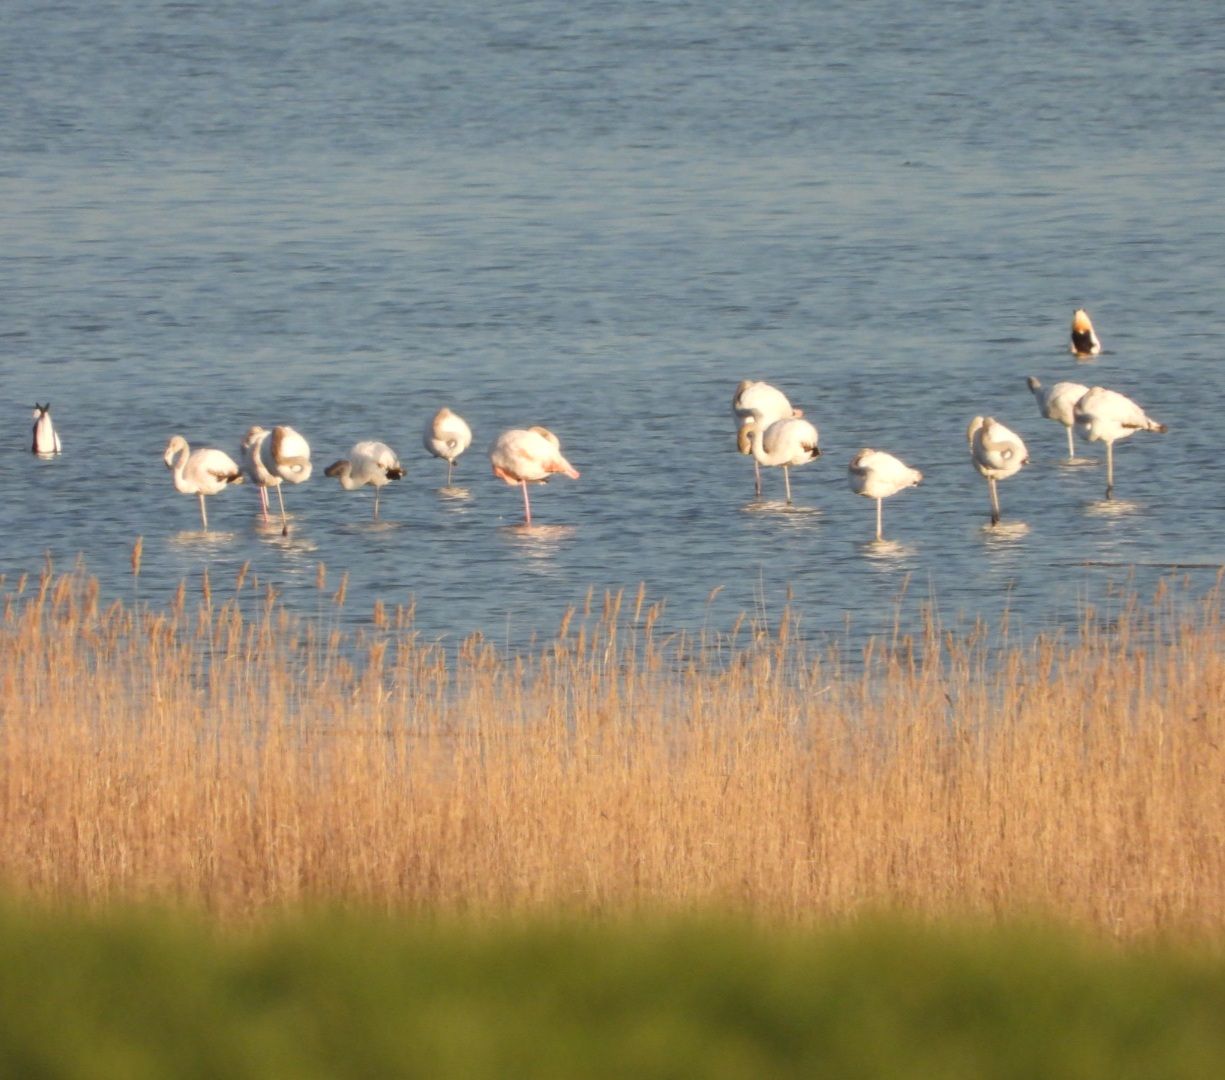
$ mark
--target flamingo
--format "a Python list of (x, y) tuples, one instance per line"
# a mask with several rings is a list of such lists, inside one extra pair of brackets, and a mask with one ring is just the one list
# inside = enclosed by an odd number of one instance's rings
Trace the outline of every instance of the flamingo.
[[(309, 479), (312, 473), (309, 444), (296, 430), (288, 426), (276, 426), (271, 432), (256, 424), (249, 429), (241, 445), (246, 456), (247, 474), (259, 488), (264, 520), (268, 521), (268, 505), (267, 488), (274, 487), (277, 492), (282, 521), (282, 536), (289, 535), (281, 487), (284, 480), (297, 484)], [(271, 435), (272, 470), (262, 461), (262, 446)]]
[(1077, 357), (1096, 356), (1102, 351), (1101, 343), (1097, 337), (1091, 320), (1087, 312), (1083, 309), (1077, 309), (1074, 313), (1071, 326), (1069, 349)]
[(1088, 391), (1088, 387), (1074, 382), (1058, 382), (1044, 389), (1038, 379), (1031, 376), (1027, 378), (1028, 387), (1036, 399), (1040, 413), (1043, 417), (1061, 423), (1067, 429), (1068, 461), (1074, 459), (1074, 441), (1073, 430), (1075, 423), (1074, 413), (1076, 402)]
[(446, 461), (448, 465), (447, 486), (451, 484), (452, 472), (455, 461), (470, 445), (472, 438), (471, 430), (465, 420), (446, 407), (442, 407), (426, 425), (423, 435), (424, 448), (433, 455)]
[(560, 473), (577, 480), (581, 474), (562, 456), (559, 438), (545, 427), (534, 426), (528, 429), (513, 429), (501, 432), (489, 450), (489, 457), (494, 475), (512, 486), (520, 485), (523, 495), (526, 525), (531, 526), (531, 515), (527, 484), (545, 482), (554, 474)]
[(1014, 475), (1029, 460), (1026, 448), (1021, 438), (1003, 424), (991, 417), (975, 416), (966, 429), (974, 466), (988, 481), (992, 509), (991, 525), (999, 525), (1000, 517), (997, 481)]
[(1150, 418), (1136, 402), (1116, 391), (1094, 386), (1080, 398), (1075, 407), (1075, 420), (1082, 425), (1089, 440), (1106, 442), (1107, 451), (1107, 478), (1106, 499), (1113, 498), (1113, 442), (1126, 438), (1140, 430), (1164, 433), (1168, 430), (1165, 425)]
[(237, 464), (223, 451), (213, 448), (203, 448), (192, 451), (183, 435), (176, 435), (171, 437), (164, 452), (163, 461), (173, 474), (175, 488), (183, 494), (198, 494), (203, 528), (207, 530), (208, 524), (204, 496), (217, 494), (228, 485), (242, 482), (242, 473)]
[[(772, 385), (760, 381), (742, 380), (738, 385), (732, 399), (732, 410), (738, 421), (737, 443), (740, 453), (747, 455), (752, 453), (748, 429), (754, 421), (765, 429), (777, 420), (802, 417), (802, 410), (793, 408), (785, 394)], [(755, 495), (760, 498), (762, 490), (760, 466), (755, 457)]]
[(378, 519), (379, 493), (382, 486), (405, 475), (405, 471), (396, 455), (386, 444), (375, 441), (362, 441), (351, 447), (348, 458), (339, 460), (326, 468), (325, 475), (337, 478), (344, 490), (355, 490), (367, 485), (375, 487), (374, 518)]
[(43, 405), (36, 403), (32, 414), (34, 422), (31, 452), (40, 456), (50, 456), (61, 453), (61, 440), (53, 425), (50, 413), (50, 403)]
[(852, 493), (876, 500), (876, 541), (882, 541), (882, 500), (908, 487), (920, 484), (923, 473), (906, 465), (898, 458), (886, 452), (864, 447), (851, 459), (848, 469), (848, 484)]
[(757, 463), (761, 465), (783, 467), (787, 504), (791, 505), (792, 499), (789, 478), (789, 467), (801, 465), (820, 456), (817, 430), (808, 420), (792, 417), (775, 421), (763, 430), (759, 422), (750, 420), (746, 426), (752, 452)]

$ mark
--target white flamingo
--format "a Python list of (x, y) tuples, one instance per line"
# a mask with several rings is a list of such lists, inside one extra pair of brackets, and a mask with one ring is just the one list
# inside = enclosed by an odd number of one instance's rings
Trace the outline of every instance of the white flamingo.
[(405, 472), (396, 455), (385, 443), (374, 441), (362, 441), (352, 446), (348, 458), (339, 460), (326, 468), (325, 475), (337, 478), (344, 490), (355, 490), (367, 485), (374, 486), (375, 496), (373, 518), (378, 518), (380, 488), (393, 480), (403, 477)]
[(997, 488), (997, 481), (1014, 475), (1029, 460), (1026, 448), (1021, 438), (1003, 424), (991, 417), (976, 416), (969, 424), (967, 434), (974, 466), (988, 481), (991, 504), (991, 522), (993, 526), (999, 524), (1000, 512)]
[(446, 461), (448, 465), (447, 486), (451, 484), (452, 472), (455, 461), (470, 445), (472, 438), (470, 427), (462, 418), (447, 407), (442, 407), (426, 425), (423, 435), (424, 448), (433, 455)]
[(50, 403), (43, 405), (36, 403), (32, 416), (34, 421), (32, 435), (32, 453), (41, 456), (50, 456), (61, 453), (61, 440), (54, 428), (50, 412)]
[(848, 484), (852, 493), (876, 500), (876, 541), (882, 541), (882, 500), (907, 488), (919, 484), (923, 473), (906, 465), (898, 458), (886, 452), (864, 447), (852, 458), (848, 467)]
[(1088, 387), (1078, 383), (1061, 381), (1044, 389), (1038, 379), (1031, 376), (1027, 378), (1027, 384), (1037, 403), (1041, 416), (1060, 423), (1067, 429), (1068, 460), (1074, 460), (1074, 445), (1075, 407), (1078, 400), (1088, 391)]
[(1106, 499), (1113, 498), (1113, 445), (1115, 441), (1126, 438), (1140, 430), (1162, 433), (1167, 431), (1167, 426), (1150, 418), (1136, 402), (1116, 391), (1094, 386), (1081, 397), (1075, 407), (1075, 420), (1082, 425), (1089, 441), (1105, 441), (1107, 449), (1107, 476)]
[(531, 515), (527, 484), (546, 482), (552, 475), (560, 473), (577, 480), (581, 475), (561, 453), (560, 441), (554, 433), (541, 426), (534, 426), (528, 429), (513, 429), (501, 432), (489, 450), (489, 457), (494, 475), (512, 486), (519, 485), (523, 495), (526, 525), (531, 526)]
[[(309, 444), (296, 430), (288, 426), (276, 426), (271, 432), (256, 424), (249, 429), (241, 445), (246, 457), (247, 474), (259, 490), (264, 520), (268, 521), (268, 504), (267, 489), (272, 486), (277, 492), (282, 521), (282, 536), (288, 536), (288, 528), (281, 487), (284, 480), (297, 485), (310, 478), (313, 470)], [(271, 441), (272, 470), (263, 461), (263, 445), (270, 435)]]
[[(785, 394), (772, 385), (760, 381), (742, 380), (738, 385), (732, 399), (732, 410), (738, 421), (737, 441), (739, 452), (745, 455), (753, 454), (748, 428), (755, 423), (764, 430), (777, 420), (802, 417), (802, 410), (794, 409)], [(762, 492), (760, 466), (755, 457), (754, 461), (756, 497), (760, 497)]]
[(785, 481), (786, 501), (789, 506), (792, 502), (788, 468), (808, 463), (820, 455), (817, 429), (807, 420), (793, 417), (775, 421), (763, 430), (759, 423), (751, 420), (746, 426), (752, 452), (757, 463), (770, 467), (782, 467)]
[(1071, 326), (1069, 348), (1072, 353), (1080, 357), (1099, 355), (1102, 350), (1101, 344), (1096, 334), (1091, 320), (1087, 312), (1083, 309), (1077, 309), (1074, 313)]
[(203, 448), (192, 451), (183, 435), (174, 435), (169, 441), (163, 455), (163, 461), (173, 474), (175, 489), (182, 493), (198, 495), (202, 524), (206, 530), (208, 525), (205, 503), (205, 496), (217, 494), (229, 485), (242, 482), (242, 473), (237, 464), (223, 451), (213, 448)]

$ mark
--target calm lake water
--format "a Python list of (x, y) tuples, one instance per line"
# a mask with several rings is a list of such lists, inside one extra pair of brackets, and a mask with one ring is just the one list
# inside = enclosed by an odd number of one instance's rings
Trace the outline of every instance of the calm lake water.
[[(0, 571), (12, 575), (82, 558), (110, 596), (131, 597), (130, 547), (144, 537), (140, 597), (157, 604), (208, 569), (217, 588), (244, 564), (300, 611), (317, 610), (316, 566), (349, 578), (346, 617), (360, 625), (376, 602), (415, 602), (419, 629), (449, 639), (477, 629), (514, 646), (546, 633), (591, 589), (645, 586), (670, 629), (727, 629), (741, 612), (776, 617), (789, 595), (809, 637), (878, 632), (934, 603), (947, 624), (1008, 613), (1014, 630), (1072, 625), (1081, 609), (1173, 577), (1206, 588), (1225, 559), (1215, 428), (1224, 404), (1225, 9), (1215, 2), (982, 4), (524, 0), (501, 3), (11, 0), (0, 8), (0, 414)], [(314, 446), (316, 477), (286, 493), (292, 536), (261, 527), (254, 490), (237, 487), (209, 501), (211, 535), (201, 536), (196, 499), (176, 494), (160, 456), (170, 434), (232, 453), (249, 424), (292, 423)], [(1104, 465), (1066, 467), (1064, 429), (1040, 418), (1024, 378), (1118, 388), (1170, 426), (1168, 435), (1140, 434), (1116, 447), (1116, 499), (1104, 503)], [(730, 394), (744, 377), (774, 382), (819, 426), (824, 456), (792, 473), (795, 507), (781, 505), (782, 475), (768, 471), (765, 502), (754, 501), (751, 462), (735, 453)], [(491, 476), (485, 450), (499, 430), (539, 423), (552, 427), (583, 478), (534, 489), (535, 531), (522, 531), (520, 495)], [(987, 486), (969, 464), (964, 427), (975, 413), (995, 415), (1025, 437), (1033, 464), (1000, 486), (1006, 529), (987, 530)], [(846, 462), (864, 445), (890, 450), (924, 472), (925, 484), (885, 503), (886, 546), (872, 545), (873, 505), (846, 490)], [(346, 493), (321, 470), (364, 437), (396, 447), (409, 475), (383, 491), (381, 525), (371, 524), (371, 492)], [(455, 474), (467, 497), (440, 495), (446, 469), (421, 449), (421, 426), (444, 403), (468, 418), (476, 440)], [(30, 405), (50, 399), (65, 451), (53, 462), (29, 454)], [(1085, 364), (1066, 351), (1075, 307), (1088, 307), (1107, 351)]]

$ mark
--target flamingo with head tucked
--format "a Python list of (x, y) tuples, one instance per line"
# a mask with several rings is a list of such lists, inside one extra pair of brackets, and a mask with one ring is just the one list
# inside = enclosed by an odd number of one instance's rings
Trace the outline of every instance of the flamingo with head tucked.
[(908, 487), (916, 485), (922, 481), (921, 472), (906, 465), (898, 458), (886, 452), (864, 447), (853, 457), (848, 468), (848, 484), (852, 493), (876, 500), (876, 541), (882, 541), (882, 500)]
[(558, 472), (576, 480), (581, 475), (561, 453), (560, 441), (554, 433), (544, 427), (534, 426), (528, 429), (512, 429), (501, 433), (490, 448), (489, 457), (494, 475), (512, 486), (520, 486), (523, 495), (526, 525), (531, 526), (531, 513), (527, 485), (531, 483), (544, 483)]
[(450, 487), (455, 460), (470, 446), (472, 438), (470, 427), (462, 418), (447, 407), (442, 407), (426, 425), (423, 435), (423, 442), (425, 449), (435, 456), (446, 461), (448, 466), (447, 486)]
[(205, 496), (217, 494), (229, 485), (242, 482), (242, 473), (237, 464), (223, 451), (213, 448), (203, 448), (192, 451), (183, 435), (174, 435), (169, 441), (163, 455), (163, 462), (172, 471), (175, 489), (184, 494), (196, 494), (199, 498), (199, 504), (203, 528), (209, 528), (205, 505)]
[(1021, 438), (1003, 424), (991, 417), (976, 416), (969, 424), (967, 434), (974, 466), (987, 479), (991, 503), (991, 525), (998, 525), (1000, 521), (1000, 511), (997, 488), (997, 482), (1018, 472), (1029, 460), (1025, 445)]
[[(309, 444), (296, 430), (288, 426), (276, 426), (271, 432), (256, 424), (249, 429), (241, 445), (245, 455), (248, 476), (259, 488), (264, 520), (268, 521), (268, 504), (267, 489), (272, 486), (277, 492), (282, 522), (282, 536), (288, 536), (287, 518), (281, 489), (284, 481), (297, 484), (309, 479), (313, 471)], [(271, 436), (271, 468), (263, 459), (263, 447)]]

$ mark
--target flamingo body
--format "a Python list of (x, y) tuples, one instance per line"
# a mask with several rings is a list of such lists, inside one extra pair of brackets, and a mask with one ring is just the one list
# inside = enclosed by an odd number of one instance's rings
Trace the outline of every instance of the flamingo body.
[(362, 441), (352, 446), (348, 458), (339, 460), (326, 468), (325, 475), (337, 478), (344, 490), (356, 490), (365, 486), (373, 486), (375, 490), (374, 517), (378, 518), (379, 492), (381, 487), (406, 474), (395, 453), (386, 444), (375, 441)]
[(32, 452), (37, 455), (44, 456), (50, 456), (61, 453), (61, 440), (54, 427), (50, 413), (50, 403), (42, 405), (36, 403), (33, 413)]
[(1016, 433), (992, 417), (975, 416), (966, 430), (973, 463), (978, 472), (987, 479), (991, 501), (992, 514), (991, 519), (992, 525), (997, 525), (1001, 519), (996, 482), (1014, 475), (1029, 461), (1025, 444)]
[(446, 461), (448, 466), (447, 482), (449, 487), (455, 461), (470, 445), (472, 438), (470, 427), (463, 419), (447, 407), (442, 407), (426, 425), (423, 435), (423, 445), (432, 455)]
[(808, 463), (820, 455), (817, 428), (808, 421), (796, 416), (775, 421), (763, 429), (757, 421), (750, 421), (746, 426), (753, 455), (759, 465), (783, 468), (787, 503), (792, 502), (788, 468)]
[[(737, 441), (739, 452), (745, 455), (753, 454), (749, 430), (754, 423), (765, 430), (777, 420), (802, 417), (802, 410), (794, 409), (785, 394), (770, 384), (761, 381), (743, 380), (738, 385), (732, 399), (732, 411), (738, 422)], [(761, 496), (760, 464), (754, 459), (756, 496)]]
[(1075, 407), (1075, 419), (1082, 427), (1089, 441), (1103, 441), (1107, 447), (1107, 482), (1106, 497), (1111, 499), (1113, 490), (1113, 445), (1115, 441), (1129, 437), (1137, 431), (1166, 432), (1167, 426), (1154, 420), (1133, 400), (1118, 392), (1095, 385), (1079, 399)]
[(512, 429), (501, 433), (490, 448), (489, 457), (493, 473), (509, 485), (520, 486), (523, 494), (526, 524), (531, 525), (530, 503), (526, 484), (545, 482), (553, 475), (560, 473), (577, 480), (581, 475), (561, 453), (560, 441), (556, 435), (544, 427), (535, 426), (528, 429)]
[(853, 493), (875, 500), (876, 506), (876, 540), (882, 540), (881, 504), (882, 500), (922, 481), (921, 472), (906, 465), (898, 458), (889, 453), (864, 447), (853, 457), (848, 467), (848, 485)]
[(228, 454), (216, 448), (202, 448), (192, 451), (184, 436), (175, 435), (169, 441), (163, 455), (164, 464), (172, 471), (174, 485), (178, 492), (198, 495), (203, 527), (207, 529), (208, 525), (204, 497), (217, 494), (231, 484), (241, 483), (243, 478), (239, 467)]
[(1078, 383), (1062, 381), (1044, 388), (1037, 378), (1030, 376), (1027, 380), (1027, 384), (1037, 403), (1040, 414), (1044, 417), (1062, 424), (1067, 432), (1069, 461), (1074, 457), (1074, 443), (1073, 432), (1075, 425), (1075, 407), (1077, 402), (1088, 391), (1088, 387)]
[(1069, 348), (1072, 353), (1080, 357), (1095, 356), (1101, 353), (1102, 347), (1096, 334), (1091, 320), (1087, 312), (1083, 309), (1077, 309), (1074, 313), (1071, 326)]

